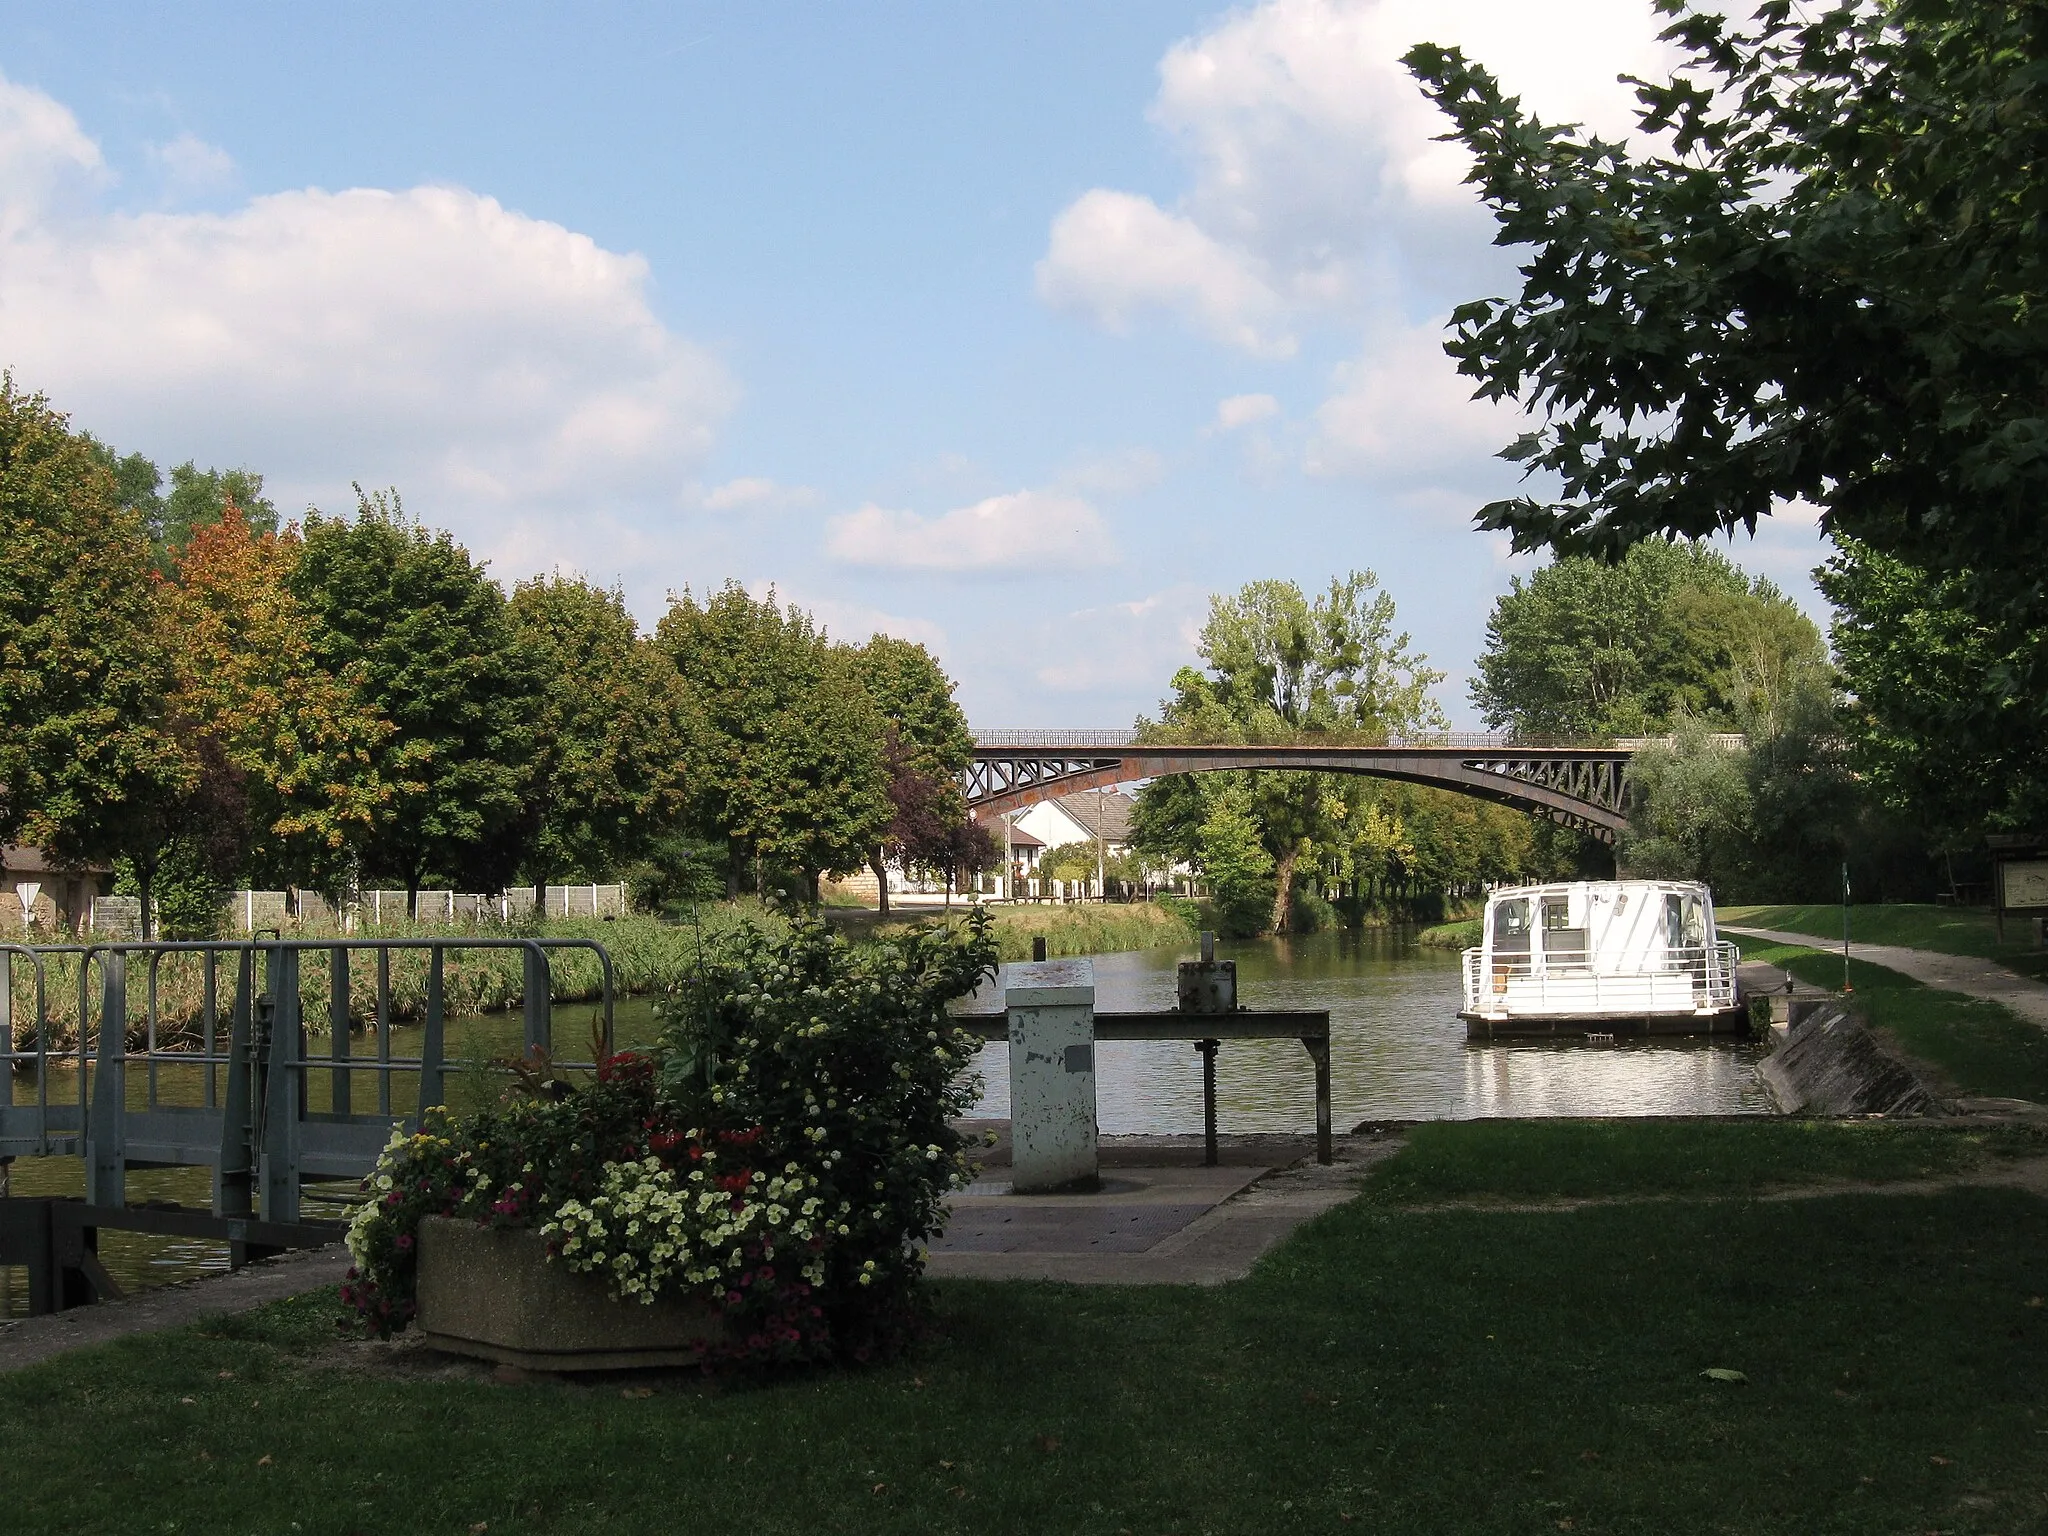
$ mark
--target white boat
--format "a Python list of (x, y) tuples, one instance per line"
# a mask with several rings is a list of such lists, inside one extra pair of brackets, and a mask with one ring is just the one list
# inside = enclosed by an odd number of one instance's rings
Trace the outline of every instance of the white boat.
[(1464, 1018), (1471, 1036), (1528, 1033), (1621, 1032), (1708, 1032), (1742, 1027), (1736, 992), (1737, 950), (1717, 938), (1711, 894), (1702, 883), (1649, 880), (1592, 881), (1499, 888), (1488, 895), (1481, 946), (1464, 951)]

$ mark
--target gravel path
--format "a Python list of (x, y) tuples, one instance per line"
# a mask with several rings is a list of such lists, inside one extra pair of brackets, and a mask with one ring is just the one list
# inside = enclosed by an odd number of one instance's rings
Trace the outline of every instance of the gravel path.
[[(1905, 974), (1930, 986), (2002, 1004), (2040, 1027), (2048, 1028), (2048, 983), (2021, 976), (1990, 960), (1898, 946), (1858, 943), (1851, 940), (1851, 956)], [(1722, 932), (1822, 950), (1839, 949), (1839, 943), (1813, 935), (1721, 923)]]

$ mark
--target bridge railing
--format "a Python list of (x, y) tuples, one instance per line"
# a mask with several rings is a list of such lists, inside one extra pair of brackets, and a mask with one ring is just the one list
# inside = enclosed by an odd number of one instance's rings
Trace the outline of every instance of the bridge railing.
[[(592, 952), (602, 975), (598, 1052), (613, 1048), (613, 962), (602, 945), (587, 939), (469, 936), (458, 938), (115, 942), (95, 945), (0, 945), (0, 1157), (74, 1155), (83, 1158), (87, 1204), (122, 1209), (130, 1167), (205, 1166), (214, 1172), (214, 1217), (243, 1217), (260, 1207), (267, 1222), (297, 1223), (302, 1183), (359, 1179), (370, 1171), (394, 1125), (417, 1125), (421, 1110), (441, 1103), (447, 1080), (467, 1068), (486, 1066), (448, 1052), (446, 962), (451, 951), (508, 950), (520, 956), (523, 1047), (552, 1053), (552, 956), (571, 950)], [(427, 974), (418, 1055), (394, 1052), (393, 956), (423, 951)], [(166, 1028), (161, 1002), (162, 966), (171, 956), (200, 967), (198, 1014), (177, 1028)], [(309, 1050), (309, 1017), (300, 961), (310, 952), (327, 973), (325, 1052)], [(77, 1013), (68, 1044), (51, 1016), (51, 962), (60, 960), (76, 971)], [(352, 993), (350, 957), (365, 956), (375, 968), (367, 998)], [(33, 1019), (15, 1018), (16, 978), (23, 970)], [(324, 1078), (326, 1105), (312, 1093), (315, 1077)], [(165, 1074), (176, 1074), (178, 1093), (162, 1092)], [(558, 1061), (560, 1068), (591, 1068), (594, 1063)], [(393, 1095), (395, 1077), (414, 1090)]]
[[(977, 747), (1058, 751), (1142, 747), (1165, 749), (1187, 745), (1218, 746), (1333, 748), (1368, 747), (1498, 751), (1524, 748), (1534, 750), (1610, 750), (1628, 752), (1674, 745), (1675, 737), (1633, 738), (1602, 742), (1520, 735), (1510, 732), (1445, 732), (1402, 735), (1379, 733), (1332, 733), (1267, 742), (1194, 743), (1170, 741), (1144, 741), (1132, 730), (993, 728), (973, 732)], [(1709, 744), (1727, 750), (1741, 749), (1747, 739), (1738, 733), (1722, 733), (1708, 737)]]

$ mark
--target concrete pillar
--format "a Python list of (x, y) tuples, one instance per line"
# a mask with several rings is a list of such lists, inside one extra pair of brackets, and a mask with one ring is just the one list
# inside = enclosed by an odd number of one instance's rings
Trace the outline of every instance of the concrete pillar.
[(1093, 1021), (1095, 993), (1091, 961), (1080, 959), (1013, 964), (1005, 969), (1005, 1001), (1009, 1045), (1013, 1188), (1018, 1194), (1091, 1189), (1099, 1186)]

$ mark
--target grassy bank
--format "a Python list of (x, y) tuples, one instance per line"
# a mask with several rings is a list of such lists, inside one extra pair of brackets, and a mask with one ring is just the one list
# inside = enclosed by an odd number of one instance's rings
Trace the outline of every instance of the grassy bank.
[[(1947, 1087), (1960, 1094), (2018, 1098), (2048, 1104), (2048, 1033), (2000, 1004), (1926, 986), (1911, 977), (1855, 958), (1852, 950), (1848, 977), (1856, 1007), (1904, 1052), (1928, 1066)], [(1838, 991), (1844, 983), (1840, 954), (1733, 936), (1747, 959), (1762, 960), (1785, 968), (1802, 981)]]
[(1450, 922), (1423, 929), (1417, 936), (1417, 942), (1426, 947), (1461, 950), (1481, 945), (1483, 937), (1483, 918), (1473, 918)]
[[(569, 1533), (573, 1532), (1180, 1533), (2007, 1532), (2038, 1528), (2048, 1501), (2048, 1333), (2038, 1258), (2048, 1247), (2048, 1203), (2010, 1191), (1962, 1190), (1935, 1196), (1844, 1195), (1784, 1202), (1664, 1200), (1563, 1210), (1409, 1209), (1385, 1199), (1354, 1202), (1301, 1231), (1240, 1284), (1210, 1289), (940, 1283), (932, 1334), (908, 1360), (875, 1370), (715, 1388), (665, 1382), (637, 1397), (612, 1384), (496, 1386), (475, 1377), (389, 1370), (369, 1348), (335, 1345), (330, 1302), (307, 1299), (227, 1322), (86, 1352), (0, 1379), (0, 1413), (35, 1430), (15, 1437), (0, 1471), (12, 1531), (221, 1531)], [(1509, 1199), (1587, 1191), (1583, 1148), (1489, 1142), (1490, 1126), (1444, 1126), (1395, 1162), (1380, 1183)], [(1636, 1122), (1595, 1160), (1613, 1169), (1732, 1155), (1682, 1127)], [(1902, 1166), (1872, 1138), (1868, 1166)]]
[[(1852, 904), (1850, 911), (1852, 946), (1856, 943), (1892, 945), (1995, 960), (2025, 975), (2048, 977), (2048, 956), (2030, 944), (2025, 919), (2013, 918), (2007, 925), (2008, 943), (1999, 943), (1993, 915), (1987, 910), (1916, 904)], [(1841, 905), (1763, 906), (1723, 907), (1716, 912), (1719, 921), (1806, 935), (1839, 945), (1844, 930)]]
[[(1004, 962), (1031, 959), (1033, 938), (1044, 937), (1051, 957), (1075, 956), (1194, 944), (1199, 932), (1193, 903), (1162, 900), (1142, 903), (1008, 904), (988, 906)], [(948, 920), (943, 914), (919, 912), (915, 917), (905, 916), (877, 926), (878, 933), (899, 931), (913, 925)], [(955, 909), (950, 920), (958, 921), (963, 909)]]

